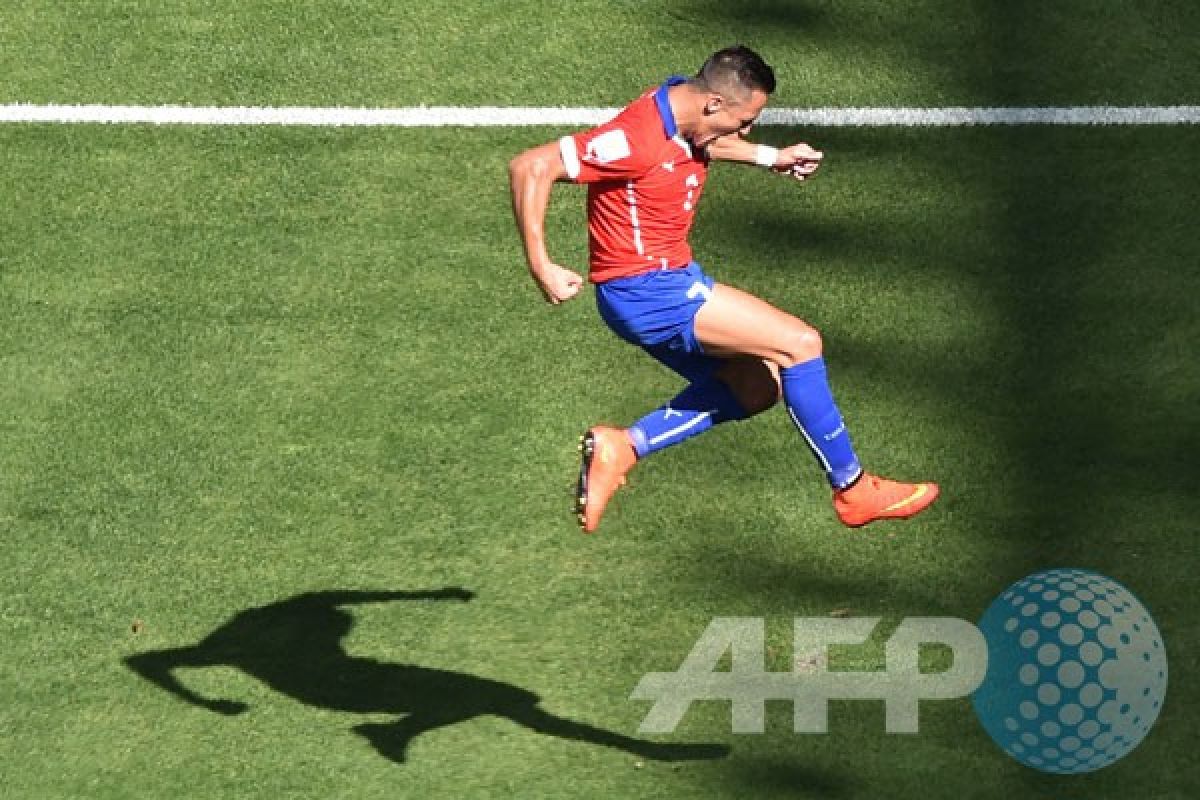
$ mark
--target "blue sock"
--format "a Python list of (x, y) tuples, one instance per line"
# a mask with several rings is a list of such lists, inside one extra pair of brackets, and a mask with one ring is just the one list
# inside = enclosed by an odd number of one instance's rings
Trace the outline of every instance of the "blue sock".
[(817, 458), (834, 488), (843, 488), (854, 482), (862, 472), (840, 412), (835, 404), (827, 378), (824, 359), (819, 357), (780, 371), (784, 400), (793, 421), (804, 437)]
[(703, 432), (721, 422), (746, 418), (747, 414), (730, 388), (714, 376), (689, 385), (673, 400), (634, 423), (629, 429), (637, 455), (641, 458)]

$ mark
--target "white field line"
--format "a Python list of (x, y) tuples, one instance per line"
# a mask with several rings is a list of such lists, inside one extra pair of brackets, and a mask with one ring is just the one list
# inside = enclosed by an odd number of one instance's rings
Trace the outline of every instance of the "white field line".
[[(125, 106), (109, 105), (42, 105), (17, 103), (0, 105), (0, 123), (71, 123), (189, 125), (234, 125), (454, 127), (588, 126), (602, 123), (616, 114), (617, 108), (525, 107), (432, 107), (384, 108)], [(765, 110), (759, 124), (824, 127), (881, 127), (885, 126), (926, 127), (1014, 125), (1200, 125), (1200, 106), (979, 107), (911, 108), (777, 108)]]

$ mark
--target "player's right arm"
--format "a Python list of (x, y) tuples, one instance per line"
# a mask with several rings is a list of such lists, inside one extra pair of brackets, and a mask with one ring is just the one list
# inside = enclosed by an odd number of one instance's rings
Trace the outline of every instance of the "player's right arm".
[(524, 151), (509, 162), (509, 175), (515, 221), (522, 240), (530, 273), (549, 303), (558, 304), (577, 295), (582, 288), (583, 279), (578, 273), (554, 263), (549, 257), (545, 243), (544, 222), (550, 195), (555, 182), (567, 179), (568, 175), (560, 150), (559, 143), (555, 141)]

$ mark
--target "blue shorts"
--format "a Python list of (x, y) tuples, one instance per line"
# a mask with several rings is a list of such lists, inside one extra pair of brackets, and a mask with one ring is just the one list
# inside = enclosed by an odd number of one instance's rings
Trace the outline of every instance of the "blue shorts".
[(640, 347), (653, 357), (691, 382), (709, 377), (722, 362), (718, 358), (705, 354), (694, 332), (694, 317), (711, 295), (714, 280), (704, 272), (700, 265), (694, 261), (680, 269), (657, 270), (626, 278), (619, 278), (596, 285), (596, 301), (600, 315), (616, 334), (627, 341)]

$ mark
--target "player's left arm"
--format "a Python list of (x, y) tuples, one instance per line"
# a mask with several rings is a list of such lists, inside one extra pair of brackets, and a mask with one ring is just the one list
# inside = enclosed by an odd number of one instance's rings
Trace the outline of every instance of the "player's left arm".
[(554, 141), (526, 151), (512, 159), (509, 164), (510, 187), (513, 211), (518, 231), (521, 237), (530, 273), (549, 303), (556, 305), (579, 294), (584, 282), (583, 277), (574, 271), (561, 266), (550, 259), (545, 241), (544, 224), (553, 184), (568, 179), (568, 171), (563, 161), (559, 141)]
[(225, 715), (238, 715), (249, 709), (246, 704), (236, 701), (204, 697), (181, 683), (174, 673), (175, 669), (191, 667), (216, 666), (220, 664), (196, 647), (184, 647), (172, 649), (134, 654), (124, 659), (126, 665), (144, 679), (196, 706)]
[(738, 132), (714, 139), (707, 147), (708, 157), (713, 160), (752, 164), (756, 164), (767, 167), (777, 173), (789, 175), (801, 181), (812, 175), (819, 168), (824, 154), (805, 143), (798, 143), (782, 148), (778, 148), (749, 141)]

